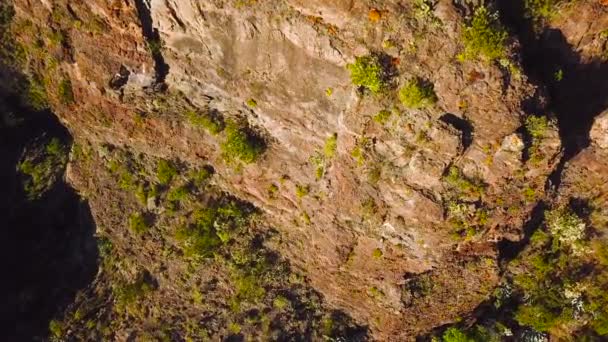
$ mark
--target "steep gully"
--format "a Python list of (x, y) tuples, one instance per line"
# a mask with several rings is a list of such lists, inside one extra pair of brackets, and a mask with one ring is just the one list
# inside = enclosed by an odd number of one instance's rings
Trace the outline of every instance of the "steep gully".
[[(549, 198), (537, 203), (523, 229), (524, 237), (518, 242), (504, 240), (499, 243), (499, 259), (502, 272), (505, 272), (508, 262), (518, 256), (530, 241), (530, 237), (543, 221), (544, 213), (554, 199), (560, 186), (562, 173), (566, 164), (580, 152), (590, 145), (590, 132), (595, 117), (602, 113), (608, 106), (608, 63), (600, 60), (585, 62), (559, 29), (545, 27), (535, 30), (533, 21), (525, 16), (524, 0), (499, 0), (494, 3), (502, 23), (521, 44), (520, 52), (524, 71), (530, 81), (547, 92), (536, 94), (522, 105), (522, 110), (529, 115), (546, 115), (553, 114), (557, 120), (563, 151), (561, 159), (547, 180), (546, 188)], [(495, 319), (507, 324), (515, 332), (519, 326), (508, 313), (508, 309), (517, 303), (504, 303), (501, 310), (496, 309), (492, 298), (478, 306), (467, 321), (471, 324), (480, 320)], [(571, 201), (570, 205), (577, 214), (587, 215), (584, 203), (582, 205), (576, 201)], [(450, 324), (435, 328), (435, 333), (445, 330)], [(556, 74), (560, 69), (563, 73), (563, 79), (556, 78)], [(543, 95), (547, 97), (546, 102), (542, 99)]]

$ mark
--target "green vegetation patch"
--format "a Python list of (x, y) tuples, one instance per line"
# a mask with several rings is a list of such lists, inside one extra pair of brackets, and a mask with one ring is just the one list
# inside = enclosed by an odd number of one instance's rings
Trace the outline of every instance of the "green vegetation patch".
[(462, 39), (464, 44), (464, 51), (458, 58), (462, 60), (468, 60), (480, 58), (486, 61), (493, 61), (499, 59), (505, 58), (507, 51), (506, 47), (508, 36), (507, 31), (503, 28), (499, 22), (497, 14), (489, 11), (485, 6), (481, 6), (476, 10), (470, 23), (465, 27), (462, 35)]
[(60, 102), (65, 105), (68, 105), (74, 103), (75, 99), (74, 98), (73, 90), (71, 81), (68, 79), (63, 79), (59, 84), (58, 93)]
[(529, 160), (534, 164), (538, 164), (545, 158), (545, 154), (542, 148), (542, 140), (546, 137), (549, 127), (549, 122), (546, 116), (530, 116), (526, 118), (524, 125), (529, 135), (530, 135), (531, 143), (528, 149)]
[(449, 168), (447, 175), (444, 178), (445, 182), (452, 188), (456, 190), (461, 195), (478, 197), (482, 195), (485, 190), (485, 186), (480, 180), (470, 179), (464, 176), (464, 175), (457, 167), (453, 166)]
[(158, 180), (161, 185), (165, 185), (170, 183), (178, 174), (178, 170), (176, 166), (172, 162), (167, 160), (162, 159), (157, 163), (156, 175)]
[(225, 140), (221, 145), (222, 154), (224, 159), (229, 162), (237, 162), (239, 161), (248, 164), (252, 163), (259, 159), (266, 149), (266, 145), (263, 139), (254, 133), (247, 127), (234, 121), (228, 121), (225, 131)]
[(437, 97), (434, 91), (433, 85), (431, 83), (425, 82), (420, 79), (411, 79), (399, 91), (399, 98), (401, 102), (406, 108), (413, 109), (419, 109), (431, 106), (437, 102)]
[(207, 207), (196, 209), (192, 214), (191, 219), (191, 223), (179, 228), (176, 234), (176, 239), (180, 242), (187, 257), (198, 257), (207, 258), (212, 257), (218, 248), (232, 239), (232, 237), (247, 225), (253, 209), (242, 203), (232, 199), (221, 199), (220, 201)]
[(129, 218), (129, 229), (136, 234), (140, 235), (146, 233), (149, 229), (150, 228), (148, 222), (146, 222), (146, 219), (143, 214), (139, 213), (133, 213)]
[(67, 161), (67, 149), (58, 138), (53, 138), (41, 149), (39, 148), (29, 151), (23, 161), (18, 165), (18, 169), (23, 175), (27, 176), (23, 183), (24, 189), (27, 195), (28, 199), (32, 200), (38, 198), (52, 186), (62, 171)]
[(191, 125), (205, 129), (208, 132), (213, 135), (216, 135), (224, 130), (225, 126), (224, 120), (220, 114), (214, 111), (210, 111), (209, 113), (202, 113), (194, 111), (189, 111), (185, 113)]
[(367, 89), (374, 94), (378, 94), (387, 88), (388, 84), (387, 80), (388, 78), (388, 74), (379, 56), (375, 55), (369, 55), (367, 56), (362, 56), (356, 57), (355, 62), (347, 65), (347, 68), (350, 72), (351, 80), (354, 85)]

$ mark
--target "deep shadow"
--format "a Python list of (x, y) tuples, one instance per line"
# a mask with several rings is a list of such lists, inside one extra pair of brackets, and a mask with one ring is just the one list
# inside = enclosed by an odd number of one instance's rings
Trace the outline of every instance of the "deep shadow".
[[(68, 184), (59, 179), (39, 198), (33, 201), (28, 200), (23, 188), (22, 176), (18, 171), (17, 166), (25, 147), (34, 144), (43, 144), (56, 137), (65, 145), (71, 144), (70, 134), (50, 111), (34, 111), (23, 105), (17, 94), (8, 94), (0, 88), (0, 226), (2, 233), (0, 252), (0, 268), (5, 276), (0, 285), (0, 326), (3, 341), (33, 341), (46, 339), (50, 320), (55, 317), (60, 318), (63, 311), (73, 300), (78, 290), (83, 289), (91, 283), (97, 272), (97, 246), (93, 221), (89, 207)], [(5, 84), (22, 81), (18, 78), (4, 79)], [(0, 66), (0, 76), (12, 75)], [(66, 171), (64, 166), (58, 172)]]
[(464, 149), (465, 150), (470, 146), (473, 140), (473, 127), (470, 122), (455, 115), (450, 113), (446, 113), (440, 117), (440, 120), (452, 126), (457, 130), (461, 131), (462, 135), (461, 141)]
[[(533, 83), (546, 87), (549, 97), (549, 103), (545, 110), (554, 113), (558, 120), (559, 129), (564, 149), (563, 163), (572, 158), (590, 143), (589, 134), (594, 118), (608, 107), (608, 64), (599, 60), (583, 61), (573, 46), (569, 44), (560, 30), (545, 28), (535, 31), (533, 22), (525, 17), (523, 0), (499, 0), (497, 4), (503, 24), (509, 28), (520, 40), (523, 65), (525, 72)], [(545, 115), (537, 111), (542, 110), (538, 101), (530, 100), (524, 103), (524, 109), (530, 114)], [(559, 175), (553, 175), (553, 183), (559, 184)], [(562, 71), (561, 77), (557, 74)]]
[(147, 0), (135, 0), (135, 3), (142, 28), (142, 33), (148, 44), (148, 47), (155, 63), (156, 83), (153, 90), (162, 91), (166, 89), (164, 81), (169, 72), (169, 66), (165, 61), (161, 53), (162, 43), (158, 30), (153, 27), (153, 22), (149, 6)]

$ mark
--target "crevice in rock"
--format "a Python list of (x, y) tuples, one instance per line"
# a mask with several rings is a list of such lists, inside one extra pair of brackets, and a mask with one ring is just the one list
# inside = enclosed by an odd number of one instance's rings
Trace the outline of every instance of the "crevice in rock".
[(154, 87), (154, 91), (162, 91), (166, 88), (165, 79), (169, 72), (169, 66), (165, 61), (161, 51), (162, 49), (162, 41), (158, 29), (154, 28), (151, 12), (150, 0), (135, 0), (135, 4), (142, 29), (142, 33), (147, 42), (149, 50), (155, 63), (155, 69), (156, 81)]

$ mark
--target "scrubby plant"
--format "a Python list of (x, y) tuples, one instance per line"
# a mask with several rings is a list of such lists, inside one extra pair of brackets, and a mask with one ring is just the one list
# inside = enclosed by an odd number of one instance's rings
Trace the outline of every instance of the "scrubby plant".
[(333, 158), (336, 152), (337, 148), (337, 141), (338, 137), (337, 133), (333, 133), (325, 142), (324, 149), (324, 154), (327, 159), (329, 159)]
[(401, 102), (406, 108), (415, 109), (419, 109), (429, 107), (437, 102), (437, 97), (434, 91), (432, 84), (416, 78), (408, 81), (399, 91), (399, 98)]
[(475, 342), (475, 340), (471, 338), (465, 333), (459, 329), (455, 327), (450, 327), (443, 333), (442, 337), (442, 341), (445, 342)]
[(58, 341), (62, 338), (64, 331), (63, 323), (57, 320), (51, 320), (49, 323), (49, 330), (51, 338), (54, 341)]
[(347, 65), (347, 68), (350, 72), (351, 80), (354, 85), (364, 88), (370, 91), (374, 94), (378, 94), (387, 88), (387, 73), (380, 59), (377, 55), (369, 55), (367, 56), (362, 56), (356, 57), (355, 62)]
[(508, 37), (508, 33), (499, 22), (497, 14), (489, 11), (484, 5), (475, 10), (473, 17), (468, 25), (464, 29), (462, 35), (464, 46), (464, 51), (458, 58), (462, 60), (467, 60), (479, 58), (489, 62), (499, 59), (505, 58), (507, 51), (506, 45)]
[(529, 158), (531, 162), (537, 164), (542, 161), (545, 156), (541, 145), (543, 140), (548, 132), (549, 124), (547, 117), (543, 116), (530, 116), (526, 118), (524, 125), (531, 139), (531, 144), (529, 147), (528, 152)]
[(239, 161), (248, 164), (252, 163), (259, 159), (266, 149), (266, 145), (263, 139), (255, 134), (247, 127), (234, 121), (229, 121), (226, 126), (225, 132), (226, 136), (224, 141), (221, 145), (222, 155), (226, 161), (234, 163)]
[(115, 299), (116, 307), (117, 311), (132, 314), (139, 314), (139, 309), (136, 303), (141, 299), (156, 289), (151, 279), (151, 277), (147, 272), (143, 272), (132, 282), (128, 283), (126, 282), (114, 287), (113, 292)]
[(68, 105), (74, 103), (74, 96), (71, 81), (68, 79), (63, 79), (59, 84), (58, 93), (60, 102), (65, 105)]
[(225, 127), (225, 124), (220, 114), (212, 111), (206, 114), (200, 113), (192, 110), (185, 113), (188, 119), (188, 120), (193, 126), (203, 128), (211, 134), (215, 135), (223, 131)]
[(559, 0), (524, 0), (525, 16), (534, 20), (539, 21), (543, 19), (548, 19), (555, 15), (557, 11), (557, 7), (560, 3), (565, 1)]
[(58, 138), (53, 138), (45, 145), (43, 151), (36, 150), (26, 157), (18, 166), (18, 170), (27, 177), (24, 182), (24, 189), (29, 199), (32, 200), (39, 197), (51, 186), (57, 175), (67, 160), (67, 152), (65, 147)]
[(161, 185), (165, 185), (168, 184), (178, 175), (178, 171), (176, 167), (172, 162), (167, 160), (162, 159), (157, 162), (156, 175), (158, 180)]
[(199, 208), (194, 211), (191, 218), (192, 223), (183, 226), (178, 229), (176, 233), (176, 238), (182, 245), (184, 252), (187, 257), (197, 257), (208, 258), (213, 256), (217, 249), (230, 240), (232, 236), (244, 228), (249, 221), (252, 209), (241, 203), (230, 199), (223, 199), (218, 202), (210, 204), (209, 207)]
[(308, 185), (296, 184), (296, 196), (300, 199), (308, 195), (310, 191), (310, 186)]
[(251, 98), (249, 98), (246, 102), (247, 106), (251, 108), (256, 108), (257, 106), (257, 101), (255, 99)]
[(451, 166), (449, 169), (447, 174), (444, 178), (445, 182), (451, 187), (462, 195), (478, 197), (482, 195), (485, 189), (485, 185), (479, 180), (470, 179), (464, 176), (460, 170), (455, 166)]
[(146, 221), (145, 217), (140, 212), (132, 214), (129, 218), (129, 226), (130, 230), (136, 234), (140, 235), (148, 231), (150, 227)]
[(373, 120), (379, 124), (383, 125), (387, 123), (390, 118), (392, 114), (391, 111), (387, 110), (380, 110), (375, 116), (374, 114)]
[(584, 238), (586, 226), (584, 221), (568, 208), (561, 208), (546, 213), (545, 216), (546, 223), (550, 233), (561, 243), (565, 245), (570, 245)]

